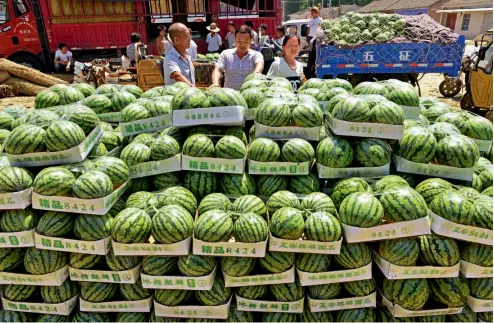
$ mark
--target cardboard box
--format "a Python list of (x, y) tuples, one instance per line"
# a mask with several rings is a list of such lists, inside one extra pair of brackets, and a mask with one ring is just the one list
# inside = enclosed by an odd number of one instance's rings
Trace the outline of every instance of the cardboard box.
[(35, 246), (35, 241), (34, 237), (35, 229), (30, 230), (18, 232), (0, 232), (0, 248), (18, 248), (31, 247)]
[(256, 312), (273, 312), (296, 313), (302, 313), (304, 309), (304, 298), (293, 302), (271, 301), (246, 299), (239, 296), (235, 294), (237, 305), (237, 309), (241, 311)]
[(440, 235), (449, 237), (454, 239), (477, 243), (492, 246), (493, 244), (493, 231), (491, 230), (465, 225), (458, 224), (454, 222), (445, 219), (435, 214), (431, 211), (429, 211), (429, 215), (431, 219), (431, 228), (433, 232)]
[(34, 231), (34, 239), (35, 245), (37, 249), (43, 249), (67, 252), (102, 255), (106, 255), (111, 247), (111, 237), (95, 241), (87, 241), (55, 237), (43, 236)]
[(435, 309), (409, 310), (404, 308), (397, 304), (394, 304), (383, 296), (382, 297), (382, 304), (387, 307), (393, 316), (394, 317), (412, 317), (425, 316), (440, 315), (457, 314), (462, 312), (463, 307), (458, 307)]
[(41, 152), (16, 155), (7, 154), (10, 165), (20, 167), (30, 167), (49, 166), (75, 163), (84, 161), (89, 154), (91, 150), (96, 144), (103, 133), (102, 127), (98, 125), (90, 134), (88, 134), (85, 140), (77, 146), (63, 151), (53, 152)]
[(212, 125), (235, 126), (241, 126), (244, 124), (245, 120), (246, 109), (241, 106), (226, 106), (224, 107), (202, 108), (193, 109), (177, 110), (173, 110), (173, 126), (184, 127), (203, 125)]
[(129, 167), (129, 174), (131, 179), (139, 178), (161, 174), (180, 171), (182, 170), (181, 162), (182, 164), (182, 158), (181, 154), (178, 154), (168, 159), (157, 161), (151, 161), (137, 164)]
[(251, 275), (247, 276), (237, 277), (230, 276), (223, 272), (223, 275), (226, 287), (238, 287), (247, 286), (268, 285), (286, 283), (291, 283), (295, 282), (295, 265), (292, 268), (284, 272), (279, 273), (275, 274)]
[(88, 214), (105, 215), (111, 209), (113, 205), (121, 196), (125, 191), (129, 182), (123, 184), (109, 195), (103, 198), (91, 199), (81, 199), (73, 197), (46, 196), (33, 192), (32, 197), (32, 208), (37, 209), (51, 211)]
[(63, 315), (68, 316), (72, 312), (76, 305), (79, 296), (78, 295), (65, 302), (61, 303), (54, 304), (44, 303), (20, 302), (15, 302), (1, 297), (2, 306), (4, 310), (21, 311), (19, 312), (37, 313), (46, 314)]
[(460, 263), (450, 267), (432, 266), (403, 266), (395, 265), (380, 257), (376, 251), (372, 250), (374, 263), (379, 267), (381, 271), (387, 279), (406, 279), (429, 278), (437, 278), (458, 277), (460, 270)]
[(121, 112), (108, 112), (110, 113), (105, 113), (99, 114), (97, 115), (100, 120), (104, 122), (113, 123), (117, 122), (117, 123), (121, 121)]
[(494, 272), (493, 267), (484, 267), (473, 264), (463, 260), (460, 260), (460, 273), (467, 278), (489, 278), (493, 277)]
[(493, 143), (493, 141), (491, 140), (483, 140), (470, 138), (473, 140), (474, 140), (478, 147), (480, 151), (484, 152), (488, 152), (490, 149)]
[(123, 136), (130, 136), (139, 134), (144, 133), (155, 132), (172, 126), (172, 118), (170, 114), (165, 115), (129, 122), (120, 122), (119, 125)]
[(313, 299), (308, 296), (308, 302), (309, 308), (311, 312), (324, 312), (340, 310), (348, 309), (363, 308), (372, 307), (376, 307), (376, 292), (372, 293), (372, 294), (360, 297), (355, 297), (336, 299), (323, 300), (317, 299)]
[(378, 177), (385, 176), (390, 174), (390, 163), (382, 166), (376, 167), (359, 167), (337, 168), (333, 168), (327, 167), (321, 164), (317, 163), (318, 175), (320, 179), (333, 179), (337, 178), (360, 177)]
[(6, 272), (0, 272), (0, 284), (13, 285), (25, 285), (48, 286), (58, 286), (62, 285), (69, 275), (68, 265), (54, 272), (42, 275), (22, 274), (18, 273)]
[(415, 220), (391, 223), (368, 228), (362, 228), (346, 225), (341, 223), (343, 233), (345, 240), (349, 243), (365, 242), (374, 241), (385, 240), (416, 236), (430, 234), (431, 230), (428, 217), (423, 217)]
[(316, 273), (310, 273), (301, 271), (297, 269), (299, 280), (302, 286), (309, 286), (327, 284), (371, 279), (372, 277), (372, 261), (370, 263), (362, 267), (354, 269), (340, 270), (326, 272)]
[(217, 268), (215, 267), (213, 271), (209, 274), (205, 276), (194, 277), (180, 276), (158, 276), (148, 275), (141, 272), (141, 281), (144, 288), (155, 289), (164, 289), (187, 290), (211, 290), (213, 285), (214, 280), (216, 275)]
[(255, 122), (255, 134), (256, 138), (284, 139), (300, 138), (311, 141), (319, 141), (322, 125), (317, 127), (295, 127), (291, 126), (281, 127), (272, 127), (263, 125), (259, 123)]
[(471, 296), (469, 296), (467, 302), (469, 307), (475, 312), (492, 312), (493, 310), (493, 300), (491, 299), (489, 300), (477, 299)]
[(404, 130), (404, 125), (394, 125), (377, 123), (361, 122), (351, 122), (337, 119), (331, 116), (329, 118), (329, 126), (333, 133), (337, 135), (343, 136), (360, 137), (370, 138), (393, 139), (402, 139)]
[(207, 242), (196, 239), (193, 235), (193, 248), (192, 250), (194, 255), (225, 257), (242, 257), (261, 258), (265, 256), (268, 239), (262, 242), (254, 243), (250, 243), (236, 242), (233, 238), (227, 242)]
[(146, 299), (135, 301), (123, 301), (101, 302), (95, 303), (86, 301), (79, 297), (80, 311), (87, 312), (141, 312), (150, 313), (153, 298), (152, 296)]
[(181, 168), (182, 170), (195, 171), (206, 172), (219, 173), (240, 174), (244, 174), (245, 163), (245, 159), (229, 159), (223, 158), (201, 157), (195, 157), (184, 155), (182, 155), (182, 161)]
[(100, 270), (79, 269), (70, 267), (69, 269), (70, 275), (70, 279), (73, 281), (100, 282), (106, 283), (129, 284), (133, 284), (138, 280), (141, 266), (140, 264), (133, 269), (122, 271)]
[(343, 238), (340, 238), (340, 240), (332, 242), (322, 242), (309, 240), (305, 240), (301, 238), (298, 240), (292, 240), (276, 238), (269, 231), (269, 250), (271, 251), (286, 252), (303, 253), (332, 254), (339, 254)]
[(418, 163), (407, 160), (399, 156), (395, 155), (393, 157), (394, 163), (396, 170), (400, 172), (409, 173), (428, 176), (433, 177), (438, 177), (468, 181), (472, 181), (474, 172), (473, 168), (460, 168), (442, 165), (434, 164), (429, 163), (429, 164)]
[(155, 315), (158, 317), (166, 317), (189, 318), (198, 318), (221, 319), (227, 319), (230, 306), (232, 298), (225, 304), (217, 306), (186, 305), (172, 306), (166, 306), (154, 301), (154, 305)]
[(307, 175), (309, 174), (312, 164), (311, 162), (303, 162), (299, 163), (287, 162), (260, 162), (248, 159), (248, 173), (252, 175), (275, 175), (286, 176)]
[(27, 189), (19, 192), (7, 193), (0, 193), (0, 210), (20, 209), (24, 209), (30, 205), (31, 205), (32, 193), (32, 187)]
[(191, 241), (191, 237), (190, 237), (179, 242), (170, 244), (146, 243), (125, 244), (116, 242), (112, 240), (111, 242), (115, 255), (120, 256), (144, 256), (148, 255), (157, 256), (178, 256), (187, 255), (190, 248)]

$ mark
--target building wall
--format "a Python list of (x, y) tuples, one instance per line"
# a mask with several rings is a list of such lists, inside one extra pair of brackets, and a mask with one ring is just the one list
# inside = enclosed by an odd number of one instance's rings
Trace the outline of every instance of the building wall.
[[(455, 26), (455, 32), (466, 37), (467, 40), (475, 38), (479, 34), (488, 29), (492, 28), (492, 12), (474, 12), (466, 13), (462, 12), (458, 13)], [(470, 21), (468, 30), (461, 30), (463, 19), (465, 14), (470, 14)], [(489, 23), (484, 21), (485, 16), (489, 16), (490, 13), (490, 27), (486, 28), (484, 27)]]

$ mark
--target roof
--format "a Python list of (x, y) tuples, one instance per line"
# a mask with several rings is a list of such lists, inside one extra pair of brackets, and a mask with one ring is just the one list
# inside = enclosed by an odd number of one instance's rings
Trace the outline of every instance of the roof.
[(359, 9), (359, 12), (371, 12), (382, 11), (386, 9), (388, 7), (399, 1), (400, 0), (378, 0), (372, 2), (365, 6)]
[[(338, 16), (338, 7), (331, 7), (329, 8), (321, 8), (320, 11), (320, 16), (324, 19), (333, 18), (337, 18)], [(310, 11), (308, 10), (303, 10), (301, 11), (289, 14), (287, 15), (289, 16), (291, 20), (308, 18), (310, 15)], [(356, 5), (342, 5), (341, 8), (341, 14), (345, 14), (348, 12), (353, 11), (357, 11), (360, 7)]]
[(442, 8), (453, 7), (475, 8), (476, 7), (492, 7), (492, 0), (452, 0), (443, 4)]
[(413, 9), (423, 8), (427, 8), (442, 0), (416, 0), (412, 1), (408, 0), (401, 0), (396, 2), (387, 8), (385, 9), (388, 10), (394, 10)]

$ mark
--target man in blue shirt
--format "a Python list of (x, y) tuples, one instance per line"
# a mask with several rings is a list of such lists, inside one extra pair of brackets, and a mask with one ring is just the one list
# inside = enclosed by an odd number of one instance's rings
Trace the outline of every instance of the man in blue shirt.
[(167, 52), (163, 65), (164, 73), (164, 79), (165, 85), (171, 85), (177, 82), (185, 82), (192, 86), (195, 86), (195, 75), (194, 77), (195, 70), (190, 56), (187, 52), (190, 47), (191, 34), (188, 28), (184, 24), (178, 23), (173, 23), (169, 29), (169, 37), (173, 44), (173, 48)]

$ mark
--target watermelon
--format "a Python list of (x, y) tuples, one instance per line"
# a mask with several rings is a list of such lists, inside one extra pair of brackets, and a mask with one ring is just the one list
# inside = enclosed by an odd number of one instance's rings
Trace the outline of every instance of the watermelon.
[(138, 280), (136, 283), (132, 284), (119, 284), (119, 291), (123, 298), (127, 301), (136, 301), (146, 299), (150, 297), (152, 295), (150, 291), (146, 289), (142, 286), (141, 280)]
[(302, 235), (304, 231), (304, 220), (303, 213), (296, 209), (288, 207), (283, 207), (278, 210), (272, 215), (270, 225), (270, 230), (272, 235), (279, 238), (283, 239), (294, 240), (298, 240)]
[(111, 250), (106, 254), (105, 259), (107, 265), (111, 270), (116, 271), (120, 271), (129, 270), (134, 268), (140, 264), (140, 260), (142, 260), (138, 257), (130, 256), (116, 256), (114, 253), (113, 249), (109, 249)]
[(376, 198), (371, 194), (357, 192), (359, 193), (354, 193), (345, 198), (339, 208), (339, 218), (342, 223), (353, 226), (364, 228), (372, 227), (381, 224), (384, 214), (383, 207), (377, 198)]
[(59, 105), (60, 98), (58, 94), (52, 91), (42, 91), (36, 95), (34, 103), (35, 108), (42, 109), (51, 107)]
[(480, 173), (479, 175), (480, 179), (482, 182), (482, 188), (485, 189), (486, 189), (492, 186), (493, 180), (493, 171), (489, 169), (490, 170), (485, 170)]
[(247, 146), (248, 143), (246, 133), (245, 135), (244, 128), (242, 127), (228, 127), (224, 132), (225, 135), (233, 136), (238, 138), (239, 139)]
[(269, 288), (265, 285), (254, 285), (250, 286), (243, 286), (238, 288), (236, 292), (236, 295), (247, 299), (255, 300), (259, 299), (263, 299), (267, 293), (268, 289)]
[(270, 273), (279, 273), (284, 272), (290, 269), (294, 266), (295, 262), (295, 255), (292, 253), (273, 252), (266, 249), (265, 257), (259, 259), (259, 265), (265, 270)]
[(349, 142), (344, 139), (334, 136), (336, 137), (329, 137), (325, 138), (317, 145), (316, 152), (316, 159), (318, 163), (323, 165), (327, 167), (336, 168), (344, 168), (350, 166), (353, 160), (353, 150)]
[(361, 94), (377, 94), (382, 95), (384, 96), (388, 94), (388, 89), (383, 85), (379, 83), (367, 81), (364, 81), (355, 86), (352, 92), (354, 94), (360, 95)]
[(372, 277), (371, 279), (355, 281), (344, 282), (343, 285), (344, 290), (349, 294), (356, 297), (360, 297), (364, 296), (369, 295), (375, 292), (376, 288), (376, 283), (375, 281)]
[(305, 195), (311, 194), (311, 193), (320, 191), (320, 181), (317, 175), (313, 173), (309, 173), (308, 175), (292, 176), (289, 181), (288, 190), (296, 194)]
[(256, 262), (256, 258), (240, 257), (222, 257), (220, 260), (221, 269), (226, 275), (234, 277), (239, 277), (246, 276), (254, 270)]
[(10, 131), (9, 130), (1, 129), (0, 130), (0, 145), (3, 144), (3, 143), (10, 133)]
[(460, 258), (463, 260), (476, 265), (484, 267), (491, 267), (493, 263), (493, 250), (491, 246), (481, 244), (473, 243), (466, 243), (462, 248), (460, 252)]
[(33, 186), (33, 182), (32, 175), (26, 170), (22, 168), (9, 166), (0, 168), (0, 193), (4, 193), (19, 192), (27, 189)]
[(342, 310), (337, 312), (337, 317), (336, 322), (376, 322), (376, 314), (374, 308), (358, 308), (356, 309), (352, 309)]
[(468, 280), (470, 292), (470, 294), (473, 298), (485, 300), (492, 300), (493, 296), (493, 279), (492, 277), (490, 278), (476, 278), (470, 279)]
[(80, 294), (81, 299), (90, 302), (103, 302), (111, 300), (116, 294), (118, 288), (118, 284), (105, 283), (101, 282), (87, 282), (83, 281), (85, 282), (80, 282), (81, 289)]
[(68, 316), (53, 314), (42, 314), (40, 315), (39, 315), (36, 321), (37, 322), (46, 322), (44, 323), (53, 322), (70, 322), (70, 318)]
[(195, 292), (196, 297), (198, 301), (202, 304), (206, 306), (216, 306), (224, 304), (230, 299), (231, 293), (230, 288), (225, 287), (224, 280), (218, 275), (213, 282), (213, 286), (211, 290), (199, 290)]
[(16, 311), (8, 310), (0, 310), (0, 321), (3, 322), (29, 322), (33, 321), (32, 318), (29, 313), (20, 312)]
[(415, 239), (416, 238), (401, 238), (397, 239), (389, 240), (384, 240), (379, 243), (378, 252), (381, 257), (392, 264), (400, 266), (415, 266), (417, 261), (419, 257), (419, 245)]
[[(37, 224), (36, 229), (37, 233), (41, 235), (53, 237), (63, 237), (69, 235), (72, 231), (74, 227), (75, 218), (67, 213), (61, 212), (48, 211), (40, 218)], [(7, 211), (3, 216), (0, 223), (3, 231), (8, 231), (4, 229), (3, 221), (6, 221)], [(34, 218), (34, 213), (32, 215)]]
[(243, 311), (238, 310), (236, 306), (232, 304), (230, 307), (228, 314), (227, 322), (254, 322), (254, 320), (253, 316), (251, 312)]
[(142, 261), (142, 272), (148, 275), (158, 276), (162, 276), (170, 273), (174, 271), (177, 267), (177, 257), (153, 256), (145, 256)]
[(479, 320), (483, 321), (484, 322), (489, 322), (493, 321), (493, 312), (479, 312), (481, 313), (477, 313)]
[(297, 269), (304, 272), (314, 273), (321, 272), (327, 272), (329, 269), (331, 261), (328, 255), (322, 254), (306, 253), (306, 254), (302, 253), (296, 255), (296, 259), (295, 264)]
[(337, 104), (334, 108), (331, 113), (334, 118), (341, 120), (353, 122), (366, 122), (370, 121), (371, 115), (371, 110), (369, 106), (365, 100), (359, 97), (355, 96), (349, 96)]
[[(470, 291), (467, 280), (461, 275), (458, 277), (449, 278), (429, 279), (429, 285), (431, 293), (431, 298), (449, 307), (461, 307), (466, 305), (468, 296), (470, 293)], [(492, 280), (490, 283), (492, 289)]]
[(204, 197), (200, 203), (197, 209), (199, 215), (211, 210), (221, 210), (226, 211), (232, 209), (232, 204), (228, 198), (224, 194), (218, 193), (213, 193)]
[(340, 224), (338, 220), (331, 214), (323, 211), (313, 213), (307, 217), (304, 225), (304, 229), (305, 237), (310, 240), (318, 241), (323, 242), (331, 242), (340, 240), (342, 232)]
[(136, 312), (120, 312), (119, 314), (118, 312), (116, 317), (115, 322), (147, 322), (149, 321), (149, 317), (148, 313)]
[(182, 187), (177, 186), (175, 187), (171, 187), (158, 194), (159, 207), (170, 205), (175, 205), (180, 206), (187, 210), (191, 214), (189, 215), (194, 215), (196, 211), (197, 207), (197, 201), (193, 194), (187, 189)]
[(127, 106), (136, 101), (136, 97), (132, 94), (128, 92), (121, 92), (117, 93), (114, 93), (111, 97), (112, 107), (111, 107), (113, 112), (120, 112)]
[(113, 221), (113, 217), (109, 214), (101, 215), (79, 214), (75, 220), (74, 225), (74, 234), (78, 239), (86, 241), (95, 241), (103, 239), (111, 235), (111, 230)]
[(481, 194), (487, 196), (493, 197), (493, 187), (491, 186), (487, 188), (482, 191)]
[(90, 108), (96, 113), (99, 114), (111, 112), (111, 108), (112, 104), (111, 100), (106, 95), (100, 94), (95, 94), (90, 96), (89, 96), (82, 100), (81, 104)]
[(84, 94), (77, 89), (71, 87), (67, 87), (58, 92), (60, 105), (64, 105), (80, 101), (84, 99), (85, 98)]
[(205, 135), (201, 134), (197, 134), (191, 136), (185, 141), (182, 152), (185, 155), (196, 157), (213, 157), (215, 150), (214, 145), (211, 139)]
[(302, 139), (294, 138), (296, 139), (291, 139), (286, 142), (285, 143), (282, 148), (281, 153), (282, 160), (285, 162), (301, 163), (304, 162), (312, 162), (315, 156), (315, 152), (314, 149), (310, 143)]
[(427, 204), (428, 204), (437, 196), (452, 189), (452, 184), (443, 179), (437, 178), (432, 178), (425, 180), (418, 184), (415, 189), (424, 199)]
[(261, 242), (266, 240), (268, 236), (268, 227), (266, 221), (260, 216), (254, 213), (250, 212), (248, 213), (244, 213), (235, 221), (233, 230), (233, 234), (237, 242), (252, 243)]
[(25, 124), (15, 128), (11, 132), (8, 136), (3, 143), (3, 147), (6, 153), (14, 155), (20, 155), (24, 154), (44, 151), (46, 147), (45, 144), (45, 130), (38, 126), (29, 124)]
[(452, 239), (445, 237), (440, 236), (433, 233), (434, 234), (421, 236), (419, 237), (420, 249), (420, 258), (422, 263), (426, 265), (433, 266), (441, 266), (450, 267), (455, 265), (459, 262), (460, 258), (460, 252), (456, 242)]
[(73, 122), (81, 127), (87, 136), (100, 122), (100, 120), (94, 111), (87, 107), (83, 106), (77, 106), (73, 108), (66, 112), (66, 117), (69, 117), (69, 121)]
[(0, 271), (4, 272), (9, 272), (17, 269), (22, 266), (24, 260), (25, 250), (24, 248), (0, 248)]
[(326, 212), (332, 214), (336, 214), (336, 208), (333, 202), (330, 197), (323, 193), (319, 192), (313, 192), (303, 197), (300, 203), (300, 209), (311, 212)]
[(383, 296), (393, 303), (399, 305), (404, 308), (410, 310), (421, 310), (425, 304), (429, 296), (429, 286), (426, 279), (403, 279), (395, 280), (383, 279)]
[(37, 294), (36, 293), (37, 286), (31, 285), (7, 285), (4, 290), (4, 298), (11, 301), (18, 302), (27, 301)]
[(464, 168), (473, 167), (478, 161), (480, 154), (478, 147), (474, 141), (467, 137), (462, 135), (452, 135), (440, 140), (437, 144), (437, 150), (435, 154), (437, 162), (440, 164), (455, 167)]
[(304, 296), (304, 287), (302, 287), (300, 283), (296, 278), (295, 282), (291, 283), (275, 284), (269, 286), (271, 293), (277, 301), (289, 302), (293, 302), (302, 299)]
[(372, 184), (372, 188), (376, 194), (382, 194), (394, 187), (408, 187), (410, 186), (406, 180), (401, 176), (395, 175), (387, 175)]
[(362, 267), (368, 265), (371, 261), (371, 251), (367, 244), (361, 243), (354, 243), (350, 244), (343, 242), (341, 246), (340, 254), (334, 256), (334, 260), (341, 268), (348, 269), (354, 269)]
[(278, 127), (289, 126), (292, 114), (292, 109), (288, 101), (273, 98), (263, 101), (259, 106), (255, 115), (255, 121), (261, 124), (272, 127)]
[[(267, 208), (264, 202), (258, 197), (254, 195), (245, 195), (236, 199), (232, 205), (231, 204), (231, 209), (237, 212), (246, 213), (251, 212), (256, 214), (264, 218), (266, 218)], [(205, 201), (203, 200), (201, 204)]]
[(173, 187), (177, 186), (181, 184), (181, 173), (179, 172), (171, 172), (173, 173), (168, 173), (157, 175), (152, 176), (152, 181), (154, 188), (161, 191)]
[(215, 192), (217, 188), (217, 179), (215, 173), (203, 172), (190, 172), (192, 171), (186, 173), (184, 183), (184, 187), (193, 193), (197, 199), (201, 199), (206, 196), (210, 194)]
[(241, 106), (247, 108), (248, 108), (247, 103), (243, 97), (238, 91), (228, 88), (213, 88), (209, 90), (209, 98), (211, 102), (211, 107), (237, 106)]
[[(56, 113), (52, 111), (48, 110), (36, 110), (30, 113), (29, 113), (23, 118), (19, 118), (14, 121), (16, 122), (20, 122), (16, 125), (12, 124), (12, 129), (24, 124), (29, 124), (36, 125), (42, 127), (52, 122), (60, 120), (60, 116)], [(62, 114), (65, 111), (62, 109), (58, 112)], [(70, 106), (74, 109), (75, 107)]]
[(292, 111), (291, 116), (292, 121), (295, 126), (302, 127), (317, 127), (322, 125), (324, 120), (322, 110), (316, 105), (309, 103), (301, 103), (295, 107)]
[(7, 130), (11, 130), (12, 128), (13, 130), (12, 125), (14, 122), (15, 118), (10, 114), (6, 112), (2, 111), (0, 111), (0, 129)]
[(78, 90), (82, 93), (83, 93), (85, 97), (88, 97), (94, 94), (95, 88), (91, 85), (87, 83), (74, 83), (76, 84), (72, 84), (69, 86), (75, 88)]
[(154, 292), (154, 300), (159, 303), (166, 306), (177, 306), (191, 298), (193, 294), (193, 291), (187, 290), (180, 290), (172, 289), (174, 290), (160, 289), (156, 289)]
[(429, 204), (429, 209), (436, 214), (445, 219), (459, 224), (469, 225), (473, 223), (474, 217), (474, 205), (466, 198), (460, 194), (452, 191), (448, 191), (435, 197)]
[(68, 121), (56, 121), (49, 126), (46, 130), (45, 135), (45, 142), (46, 146), (49, 151), (62, 151), (77, 146), (81, 143), (86, 139), (84, 132), (78, 125), (72, 122)]
[(194, 225), (192, 215), (184, 208), (177, 205), (168, 205), (159, 209), (152, 219), (152, 225), (151, 227), (153, 238), (159, 243), (169, 244), (181, 241), (191, 236), (193, 231)]
[(281, 152), (278, 143), (270, 139), (264, 138), (257, 138), (251, 142), (248, 149), (248, 158), (255, 161), (262, 162), (275, 162), (280, 160)]
[(252, 176), (246, 173), (241, 174), (224, 174), (221, 178), (220, 186), (222, 193), (223, 193), (229, 196), (233, 196), (252, 195), (255, 193), (255, 182)]
[(144, 93), (142, 89), (136, 85), (125, 85), (120, 88), (121, 93), (122, 92), (127, 92), (133, 94), (136, 98), (140, 98), (143, 93)]
[(100, 171), (95, 170), (91, 170), (83, 174), (74, 182), (73, 187), (73, 196), (84, 199), (90, 199), (101, 198), (107, 196), (111, 194), (113, 190), (113, 184), (108, 176), (104, 173)]
[(151, 149), (147, 146), (143, 144), (135, 143), (131, 143), (123, 149), (120, 155), (120, 159), (124, 161), (127, 166), (133, 166), (137, 164), (142, 163), (149, 161), (151, 153)]
[(468, 127), (470, 116), (466, 111), (462, 111), (456, 112), (448, 112), (441, 115), (434, 121), (437, 122), (447, 122), (452, 124), (456, 126), (459, 131), (463, 134), (465, 133)]
[(259, 196), (270, 196), (276, 192), (279, 191), (287, 190), (288, 186), (288, 178), (283, 176), (275, 175), (264, 175), (262, 176), (257, 176), (256, 183), (256, 191)]
[(278, 312), (266, 312), (268, 313), (263, 313), (262, 318), (262, 322), (287, 322), (285, 323), (292, 322), (299, 322), (299, 314), (294, 313)]
[(391, 155), (391, 148), (388, 143), (384, 140), (380, 139), (368, 138), (370, 139), (364, 139), (359, 142), (355, 149), (355, 158), (362, 166), (367, 167), (377, 167), (385, 165), (390, 163)]
[(87, 323), (94, 322), (109, 322), (111, 321), (108, 315), (109, 314), (104, 313), (94, 312), (76, 312), (72, 319), (72, 322), (89, 322)]
[(470, 116), (466, 124), (465, 135), (471, 138), (482, 140), (493, 140), (493, 126), (492, 122), (485, 118), (480, 116)]
[(433, 133), (428, 129), (424, 127), (418, 126), (410, 128), (404, 132), (403, 137), (399, 144), (399, 155), (405, 159), (413, 162), (420, 163), (429, 163), (433, 158), (436, 151), (437, 142)]
[(182, 256), (178, 258), (178, 270), (184, 275), (190, 277), (196, 277), (208, 275), (212, 272), (216, 265), (216, 261), (213, 257), (194, 255), (190, 253), (186, 256)]
[(150, 117), (148, 111), (144, 106), (137, 103), (132, 103), (128, 105), (121, 111), (121, 122), (125, 123), (149, 118)]
[(448, 136), (455, 135), (459, 135), (461, 134), (459, 130), (452, 124), (444, 122), (438, 122), (428, 127), (434, 134), (438, 142)]
[[(170, 102), (162, 100), (158, 101), (152, 101), (148, 104), (145, 104), (145, 108), (148, 110), (149, 116), (150, 117), (158, 117), (164, 115), (171, 114), (172, 110), (171, 105), (171, 100)], [(169, 98), (173, 99), (173, 96)]]
[(172, 106), (173, 110), (191, 109), (200, 108), (206, 108), (211, 106), (210, 100), (206, 94), (202, 91), (196, 88), (184, 88), (179, 91), (174, 97), (172, 102)]
[(309, 286), (307, 289), (307, 293), (310, 298), (315, 299), (332, 299), (337, 298), (340, 294), (342, 290), (342, 285), (339, 283), (333, 283), (331, 284), (326, 284)]
[(381, 195), (380, 200), (384, 210), (384, 216), (387, 221), (394, 222), (409, 221), (425, 217), (428, 215), (428, 208), (427, 204), (422, 196), (412, 188), (408, 187), (394, 186), (387, 190)]
[(138, 208), (142, 210), (145, 210), (150, 207), (157, 207), (158, 205), (158, 199), (154, 193), (147, 192), (143, 191), (139, 192), (136, 192), (130, 195), (127, 199), (125, 206), (127, 208)]
[(241, 94), (245, 101), (249, 109), (256, 109), (258, 106), (260, 102), (261, 97), (263, 96), (263, 92), (256, 88), (250, 88), (241, 92)]
[(383, 101), (377, 103), (371, 110), (370, 117), (370, 121), (376, 123), (388, 124), (395, 125), (403, 125), (404, 119), (404, 113), (402, 108), (398, 105), (392, 102), (388, 101)]
[(148, 214), (144, 211), (136, 208), (127, 208), (116, 216), (112, 223), (111, 234), (114, 241), (122, 243), (140, 243), (147, 242), (151, 234), (152, 225), (152, 221)]
[(100, 255), (87, 254), (77, 253), (72, 253), (70, 254), (69, 265), (70, 267), (80, 269), (91, 269), (96, 267), (102, 264), (103, 263), (103, 259), (104, 257)]
[(198, 218), (195, 224), (195, 228), (194, 232), (195, 238), (203, 241), (212, 242), (227, 242), (231, 238), (233, 231), (233, 222), (229, 215), (226, 212), (218, 210), (212, 210), (204, 213)]
[(27, 272), (31, 274), (37, 275), (41, 275), (51, 273), (56, 271), (62, 268), (67, 265), (68, 261), (68, 255), (63, 252), (42, 249), (38, 249), (31, 247), (27, 248), (24, 257), (24, 266)]
[(473, 312), (471, 308), (467, 305), (468, 306), (464, 306), (461, 313), (457, 314), (448, 315), (447, 317), (447, 321), (450, 322), (478, 322), (477, 319), (477, 313)]
[(300, 202), (295, 194), (289, 191), (279, 191), (274, 194), (268, 199), (267, 203), (267, 207), (270, 214), (273, 214), (280, 209), (284, 207), (291, 207), (296, 209), (300, 209)]
[[(378, 307), (377, 320), (379, 322), (416, 322), (414, 317), (394, 317), (387, 307), (383, 306), (379, 306), (381, 307)], [(436, 321), (430, 320), (426, 320), (423, 322), (436, 322)], [(424, 317), (420, 317), (423, 318), (427, 318), (430, 316), (426, 316)], [(440, 320), (442, 321), (437, 321), (439, 322), (444, 322), (444, 320)]]
[(56, 304), (65, 302), (76, 296), (79, 292), (79, 285), (77, 282), (73, 282), (67, 279), (59, 286), (41, 286), (40, 291), (41, 296), (45, 303)]
[(348, 196), (354, 193), (360, 192), (361, 193), (366, 193), (364, 192), (372, 193), (372, 190), (370, 186), (364, 179), (360, 178), (351, 178), (347, 179), (344, 179), (340, 181), (334, 186), (330, 196), (335, 205), (335, 207), (339, 208), (344, 199)]
[(110, 179), (112, 183), (114, 188), (120, 187), (121, 185), (129, 180), (129, 169), (125, 162), (117, 158), (113, 157), (103, 157), (97, 159), (94, 164), (96, 166), (96, 170), (98, 170), (106, 174)]
[(242, 159), (247, 155), (247, 150), (245, 145), (242, 140), (236, 137), (232, 136), (223, 136), (216, 144), (214, 150), (214, 156), (218, 158), (235, 159)]
[(96, 158), (105, 156), (108, 152), (107, 148), (106, 147), (103, 143), (97, 143), (91, 150), (88, 156), (90, 158)]

